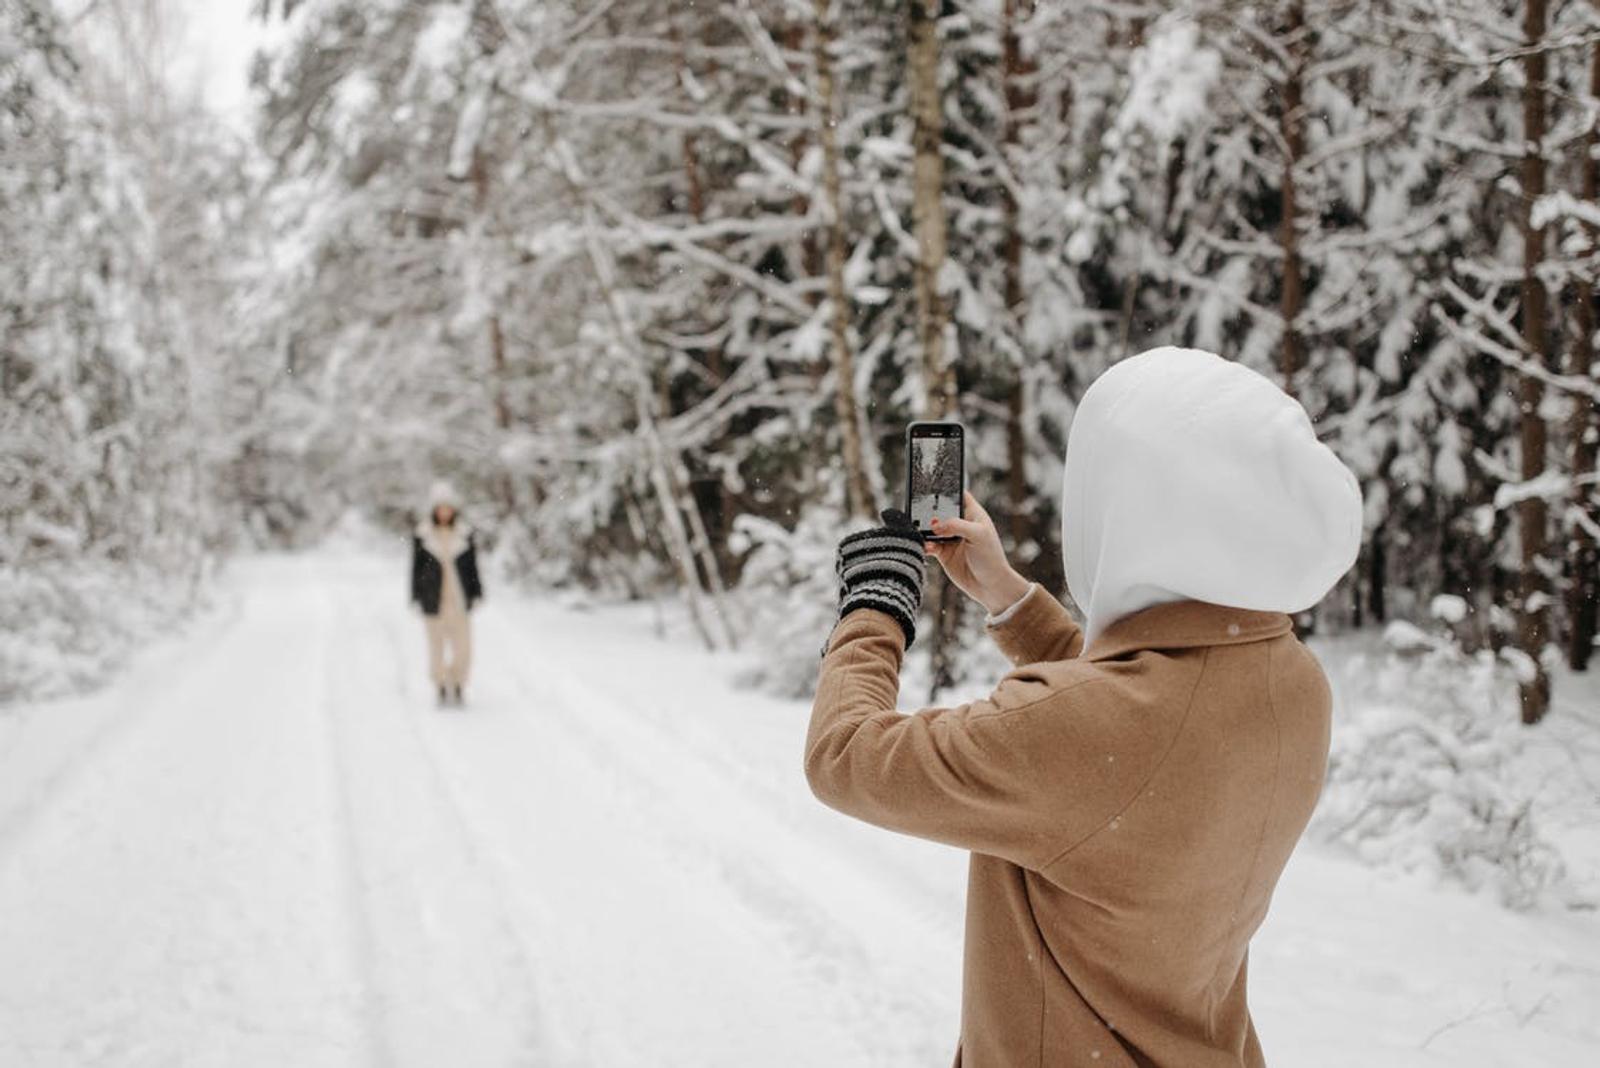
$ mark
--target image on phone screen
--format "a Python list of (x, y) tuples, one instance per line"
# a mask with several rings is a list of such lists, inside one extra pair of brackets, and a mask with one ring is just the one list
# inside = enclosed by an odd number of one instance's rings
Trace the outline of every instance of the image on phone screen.
[(962, 438), (958, 436), (919, 436), (914, 434), (910, 440), (910, 514), (917, 527), (928, 532), (932, 518), (958, 518), (960, 513), (963, 478)]

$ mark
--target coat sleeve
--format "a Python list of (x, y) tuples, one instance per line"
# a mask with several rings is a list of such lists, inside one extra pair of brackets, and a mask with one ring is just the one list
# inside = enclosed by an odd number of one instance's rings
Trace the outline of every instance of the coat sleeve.
[(958, 707), (929, 709), (905, 716), (895, 710), (904, 640), (899, 626), (887, 614), (863, 609), (846, 616), (836, 628), (824, 661), (806, 743), (805, 769), (809, 785), (820, 800), (843, 813), (892, 830), (999, 857), (1037, 870), (1113, 815), (1119, 783), (1107, 778), (1105, 729), (1114, 729), (1115, 713), (1092, 674), (1064, 684), (1049, 684), (1028, 672), (1013, 672), (988, 699)]
[(1084, 644), (1082, 631), (1058, 600), (1038, 585), (1033, 584), (1027, 594), (1001, 622), (990, 624), (987, 630), (1000, 649), (1015, 666), (1076, 658), (1082, 654)]
[(477, 562), (475, 541), (469, 534), (468, 546), (459, 559), (458, 570), (464, 594), (469, 608), (484, 597)]
[(424, 551), (420, 537), (413, 535), (412, 542), (413, 551), (412, 556), (410, 591), (410, 601), (421, 604), (422, 599), (422, 587), (424, 563), (423, 556)]

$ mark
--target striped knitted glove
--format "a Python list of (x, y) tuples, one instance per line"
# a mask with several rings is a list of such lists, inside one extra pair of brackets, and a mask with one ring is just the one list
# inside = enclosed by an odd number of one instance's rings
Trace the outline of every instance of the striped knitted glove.
[(893, 617), (902, 627), (908, 649), (915, 637), (915, 618), (921, 603), (926, 567), (922, 536), (905, 512), (889, 508), (882, 513), (884, 526), (848, 536), (838, 545), (836, 570), (840, 583), (840, 618), (857, 609), (868, 608), (879, 610)]

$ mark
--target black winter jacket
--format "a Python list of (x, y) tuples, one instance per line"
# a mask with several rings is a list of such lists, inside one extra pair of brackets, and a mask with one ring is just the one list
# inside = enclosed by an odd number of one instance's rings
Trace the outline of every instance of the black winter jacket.
[[(424, 613), (431, 616), (438, 614), (442, 595), (444, 564), (425, 535), (425, 528), (421, 528), (413, 537), (413, 559), (411, 573), (411, 600), (419, 604)], [(469, 529), (463, 529), (461, 533), (464, 546), (457, 552), (452, 562), (456, 568), (468, 611), (484, 596), (477, 566), (474, 533)]]

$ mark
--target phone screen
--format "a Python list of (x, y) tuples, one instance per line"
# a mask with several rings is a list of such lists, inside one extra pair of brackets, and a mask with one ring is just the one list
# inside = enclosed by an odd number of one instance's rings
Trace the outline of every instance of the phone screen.
[(963, 433), (959, 424), (914, 424), (909, 433), (908, 465), (909, 469), (908, 510), (919, 531), (928, 532), (932, 518), (960, 518), (964, 478)]

